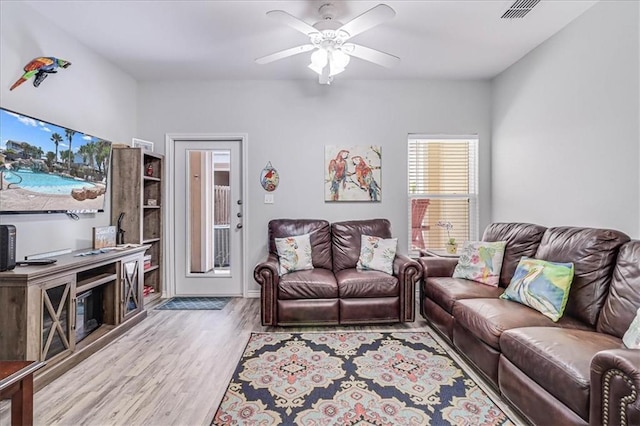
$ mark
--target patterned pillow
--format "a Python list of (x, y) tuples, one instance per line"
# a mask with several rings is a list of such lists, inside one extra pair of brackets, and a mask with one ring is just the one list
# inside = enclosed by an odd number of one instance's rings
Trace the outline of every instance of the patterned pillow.
[(453, 274), (453, 278), (464, 278), (496, 287), (498, 286), (501, 269), (506, 246), (506, 242), (465, 242)]
[(568, 299), (570, 287), (574, 276), (574, 263), (556, 263), (532, 258), (522, 257), (517, 267), (510, 284), (500, 298), (518, 302), (537, 310), (556, 323), (562, 316)]
[(310, 234), (280, 238), (275, 238), (275, 243), (279, 258), (279, 273), (281, 276), (288, 273), (300, 270), (308, 270), (314, 268), (312, 261), (312, 252), (310, 240)]
[(627, 348), (632, 349), (640, 349), (640, 308), (638, 308), (636, 315), (623, 337), (623, 342)]
[(393, 263), (395, 258), (397, 247), (397, 238), (385, 239), (373, 236), (361, 235), (361, 247), (360, 256), (356, 266), (357, 270), (376, 270), (384, 272), (391, 275), (393, 274)]

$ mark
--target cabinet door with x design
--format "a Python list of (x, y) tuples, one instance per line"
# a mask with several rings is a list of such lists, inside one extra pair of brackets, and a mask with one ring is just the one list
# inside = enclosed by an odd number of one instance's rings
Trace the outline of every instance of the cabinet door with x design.
[(73, 294), (75, 286), (75, 275), (70, 275), (57, 278), (52, 280), (41, 286), (41, 333), (40, 360), (48, 360), (57, 356), (64, 357), (74, 350), (75, 340), (72, 333), (73, 327), (73, 316), (72, 301), (75, 295)]
[(128, 258), (122, 260), (121, 279), (121, 318), (123, 322), (143, 309), (143, 284), (141, 271), (142, 271), (142, 256), (136, 256)]

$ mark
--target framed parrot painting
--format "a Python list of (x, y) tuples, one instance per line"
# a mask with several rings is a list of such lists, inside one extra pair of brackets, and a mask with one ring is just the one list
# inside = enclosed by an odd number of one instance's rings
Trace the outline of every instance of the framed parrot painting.
[(368, 146), (325, 146), (325, 202), (356, 201), (381, 202), (381, 147), (372, 145)]

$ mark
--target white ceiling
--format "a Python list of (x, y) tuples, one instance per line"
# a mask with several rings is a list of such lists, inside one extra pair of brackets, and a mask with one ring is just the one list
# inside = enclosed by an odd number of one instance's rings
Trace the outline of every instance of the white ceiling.
[[(307, 68), (310, 52), (264, 65), (257, 65), (253, 59), (287, 48), (307, 43), (306, 36), (266, 16), (268, 10), (283, 10), (311, 24), (319, 20), (318, 8), (329, 0), (270, 1), (266, 0), (242, 1), (115, 1), (26, 1), (72, 36), (138, 80), (215, 79), (298, 79), (317, 78), (316, 74)], [(393, 69), (388, 69), (354, 58), (345, 72), (336, 77), (340, 79), (487, 79), (497, 75), (561, 29), (593, 5), (597, 1), (542, 1), (523, 19), (504, 20), (499, 18), (514, 1), (490, 0), (462, 1), (389, 1), (383, 1), (396, 11), (395, 18), (354, 37), (353, 42), (390, 53), (401, 58), (401, 63)], [(334, 1), (338, 12), (335, 20), (345, 23), (382, 1)]]

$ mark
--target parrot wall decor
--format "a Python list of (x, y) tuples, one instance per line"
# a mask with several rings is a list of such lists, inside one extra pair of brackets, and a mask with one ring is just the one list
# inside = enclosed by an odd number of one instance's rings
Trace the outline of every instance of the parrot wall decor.
[(68, 61), (52, 57), (39, 57), (33, 59), (23, 68), (25, 72), (10, 88), (11, 91), (29, 79), (35, 76), (33, 83), (34, 87), (38, 87), (41, 83), (49, 74), (56, 73), (58, 68), (67, 68), (72, 64)]
[(374, 145), (368, 146), (325, 146), (325, 201), (366, 201), (377, 202), (381, 201), (381, 147)]

